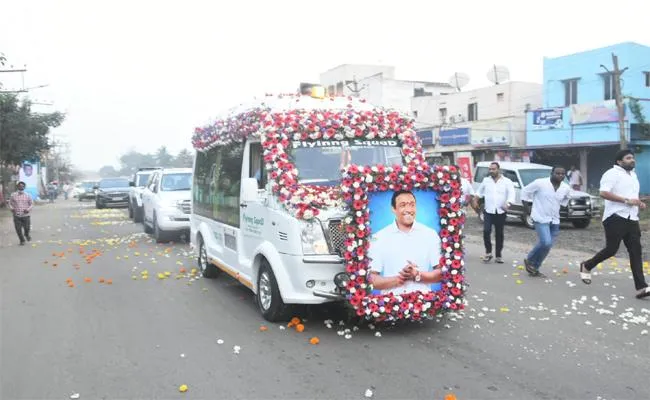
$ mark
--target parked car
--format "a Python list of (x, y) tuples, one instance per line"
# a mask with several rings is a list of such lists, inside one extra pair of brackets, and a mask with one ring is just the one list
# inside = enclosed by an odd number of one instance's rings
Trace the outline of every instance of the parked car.
[(128, 206), (129, 186), (129, 180), (126, 178), (103, 178), (95, 188), (97, 189), (96, 200), (96, 208), (100, 209), (108, 207)]
[[(534, 224), (530, 215), (525, 213), (523, 205), (521, 201), (521, 189), (537, 179), (550, 177), (552, 167), (541, 164), (518, 162), (499, 162), (502, 174), (513, 182), (515, 188), (516, 198), (515, 202), (508, 211), (508, 216), (520, 218), (524, 224), (530, 228), (534, 228)], [(561, 222), (571, 222), (575, 228), (585, 228), (589, 226), (591, 219), (596, 213), (596, 211), (591, 196), (586, 192), (571, 190), (569, 204), (565, 207), (561, 207), (560, 214)], [(478, 162), (474, 172), (474, 179), (473, 186), (475, 190), (479, 187), (484, 178), (488, 176), (488, 169), (491, 161)], [(479, 213), (481, 220), (483, 219), (482, 209)]]
[(75, 190), (78, 194), (76, 196), (80, 202), (87, 199), (95, 199), (96, 195), (96, 190), (95, 188), (98, 184), (98, 182), (92, 181), (84, 181), (79, 184), (78, 190), (76, 187)]
[(176, 168), (172, 169), (160, 169), (153, 172), (142, 194), (143, 212), (143, 224), (145, 233), (152, 233), (157, 242), (163, 242), (169, 240), (172, 236), (189, 235), (190, 225), (192, 172), (192, 168)]
[(139, 169), (133, 176), (130, 182), (129, 199), (128, 209), (129, 211), (129, 218), (131, 218), (137, 223), (143, 221), (143, 213), (142, 194), (150, 178), (155, 170), (162, 169), (159, 167), (144, 167)]

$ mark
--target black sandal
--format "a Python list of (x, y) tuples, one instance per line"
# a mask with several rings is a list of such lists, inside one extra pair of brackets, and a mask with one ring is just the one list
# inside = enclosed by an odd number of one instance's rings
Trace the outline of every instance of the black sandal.
[(492, 260), (493, 256), (491, 254), (487, 254), (487, 255), (481, 257), (481, 259), (484, 263), (488, 263)]
[(584, 262), (583, 262), (581, 263), (580, 264), (580, 275), (582, 282), (588, 285), (591, 284), (591, 274), (589, 271), (585, 272), (584, 271), (586, 270), (584, 266)]
[(650, 296), (650, 287), (647, 287), (637, 292), (636, 297), (637, 299), (641, 299)]

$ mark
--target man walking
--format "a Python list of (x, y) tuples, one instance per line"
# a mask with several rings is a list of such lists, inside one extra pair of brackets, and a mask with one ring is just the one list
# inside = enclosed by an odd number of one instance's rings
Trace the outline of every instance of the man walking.
[[(540, 178), (527, 185), (522, 191), (521, 196), (525, 212), (531, 215), (538, 238), (537, 243), (524, 260), (526, 270), (531, 276), (540, 277), (546, 277), (539, 270), (552, 247), (560, 229), (560, 207), (568, 205), (571, 188), (564, 181), (567, 171), (562, 167), (556, 166), (552, 168), (550, 178)], [(530, 207), (532, 201), (532, 212)]]
[(501, 174), (499, 162), (492, 162), (489, 167), (489, 176), (484, 178), (476, 193), (474, 200), (474, 207), (478, 209), (478, 203), (477, 198), (484, 198), (484, 222), (483, 235), (486, 254), (481, 259), (486, 263), (492, 261), (492, 244), (491, 240), (492, 226), (495, 227), (496, 263), (503, 263), (502, 253), (504, 238), (504, 228), (508, 209), (515, 200), (515, 192), (513, 182)]
[(580, 171), (576, 169), (575, 165), (572, 165), (570, 170), (568, 174), (569, 180), (569, 185), (570, 183), (572, 189), (575, 190), (581, 190), (583, 182), (583, 180)]
[(17, 184), (17, 191), (12, 194), (9, 201), (9, 207), (13, 214), (15, 228), (19, 239), (21, 246), (25, 244), (25, 240), (31, 241), (30, 232), (30, 213), (33, 207), (33, 203), (30, 195), (24, 191), (26, 186), (24, 182), (20, 181)]
[(636, 297), (640, 299), (650, 296), (650, 290), (644, 276), (642, 266), (642, 257), (641, 234), (639, 224), (639, 209), (646, 209), (646, 204), (639, 200), (640, 185), (635, 170), (635, 159), (633, 153), (629, 150), (619, 150), (615, 158), (615, 165), (602, 176), (600, 184), (600, 195), (605, 201), (603, 216), (603, 223), (606, 239), (606, 246), (592, 258), (581, 263), (580, 268), (581, 280), (586, 284), (591, 284), (591, 275), (590, 271), (600, 263), (611, 257), (616, 255), (622, 239), (627, 249), (633, 278), (636, 290)]

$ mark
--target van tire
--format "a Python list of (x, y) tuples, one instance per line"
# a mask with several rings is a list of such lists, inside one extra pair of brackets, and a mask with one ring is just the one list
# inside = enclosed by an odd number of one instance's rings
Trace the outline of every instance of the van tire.
[(267, 260), (262, 259), (257, 279), (257, 289), (256, 302), (263, 317), (270, 322), (286, 322), (291, 316), (292, 308), (284, 303), (274, 274)]
[(140, 207), (138, 207), (137, 204), (133, 211), (133, 219), (135, 223), (139, 223), (143, 222), (143, 209)]
[(132, 202), (129, 202), (128, 209), (128, 214), (130, 219), (133, 219), (134, 217), (134, 213), (132, 205)]
[(535, 228), (533, 219), (532, 218), (529, 213), (524, 213), (521, 218), (522, 221), (525, 226), (530, 229), (534, 229)]
[(219, 276), (221, 270), (213, 264), (209, 262), (207, 255), (207, 251), (203, 240), (200, 234), (198, 237), (199, 251), (197, 259), (197, 263), (203, 277), (209, 279), (213, 279)]

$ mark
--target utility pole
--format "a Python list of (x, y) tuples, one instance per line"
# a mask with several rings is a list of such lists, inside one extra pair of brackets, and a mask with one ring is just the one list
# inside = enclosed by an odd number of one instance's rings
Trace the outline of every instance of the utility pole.
[(627, 67), (622, 70), (619, 69), (618, 58), (613, 52), (612, 55), (612, 60), (614, 69), (613, 73), (614, 93), (618, 116), (620, 143), (620, 149), (627, 149), (628, 147), (625, 125), (625, 106), (623, 97), (621, 93), (621, 76), (627, 69)]

